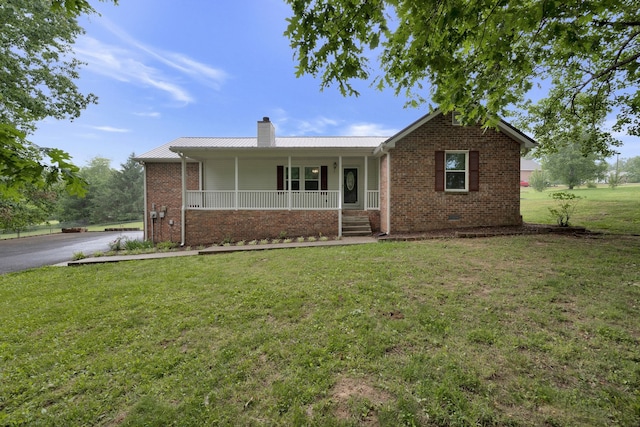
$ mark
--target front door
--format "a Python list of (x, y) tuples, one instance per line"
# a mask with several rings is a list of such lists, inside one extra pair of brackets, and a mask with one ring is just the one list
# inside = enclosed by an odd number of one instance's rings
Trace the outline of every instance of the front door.
[(343, 188), (344, 198), (344, 205), (349, 204), (353, 205), (358, 203), (358, 168), (344, 168), (344, 184)]

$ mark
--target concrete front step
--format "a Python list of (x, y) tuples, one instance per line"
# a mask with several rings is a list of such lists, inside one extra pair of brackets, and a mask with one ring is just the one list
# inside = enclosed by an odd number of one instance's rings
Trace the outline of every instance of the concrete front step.
[(368, 216), (359, 216), (343, 215), (342, 230), (343, 236), (368, 236), (372, 234)]

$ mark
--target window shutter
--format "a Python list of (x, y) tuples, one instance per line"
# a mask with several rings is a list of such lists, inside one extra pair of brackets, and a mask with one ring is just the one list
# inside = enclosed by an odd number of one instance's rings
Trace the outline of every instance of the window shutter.
[(435, 191), (444, 191), (445, 169), (445, 155), (444, 151), (435, 151)]
[(325, 166), (321, 166), (321, 172), (320, 176), (321, 180), (321, 191), (327, 191), (328, 189), (328, 168), (325, 164)]
[(479, 191), (479, 151), (469, 151), (469, 191)]
[(279, 165), (278, 167), (277, 165), (277, 190), (279, 191), (283, 191), (284, 189), (284, 166)]

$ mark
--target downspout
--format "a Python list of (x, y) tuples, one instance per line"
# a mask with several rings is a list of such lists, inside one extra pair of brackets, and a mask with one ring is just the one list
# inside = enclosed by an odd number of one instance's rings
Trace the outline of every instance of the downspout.
[(187, 176), (186, 171), (186, 157), (182, 153), (178, 153), (181, 159), (182, 169), (182, 190), (181, 188), (182, 195), (181, 218), (181, 241), (180, 245), (182, 248), (185, 244), (186, 236), (186, 187), (187, 189), (186, 180)]
[(339, 156), (339, 173), (338, 177), (339, 181), (338, 185), (339, 193), (338, 214), (339, 212), (338, 219), (338, 237), (341, 238), (342, 236), (342, 220), (343, 186), (343, 173), (342, 160), (342, 156)]
[(143, 193), (144, 201), (143, 200), (144, 206), (143, 228), (144, 230), (144, 241), (149, 240), (147, 239), (148, 233), (148, 209), (147, 204), (148, 200), (147, 195), (147, 172), (145, 163), (142, 161), (138, 162), (143, 166), (143, 189), (144, 189)]

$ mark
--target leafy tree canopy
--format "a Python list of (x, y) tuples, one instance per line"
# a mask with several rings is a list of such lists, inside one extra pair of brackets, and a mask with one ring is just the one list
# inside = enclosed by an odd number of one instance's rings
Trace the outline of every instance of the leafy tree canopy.
[(88, 182), (86, 196), (81, 197), (65, 194), (61, 196), (59, 206), (59, 220), (66, 222), (73, 222), (80, 224), (113, 222), (139, 219), (143, 216), (144, 182), (142, 166), (134, 160), (135, 155), (132, 153), (125, 164), (121, 164), (121, 170), (116, 170), (111, 168), (109, 159), (98, 157), (91, 159), (85, 167), (81, 168), (79, 175)]
[(82, 110), (98, 99), (92, 94), (84, 95), (79, 92), (75, 84), (81, 63), (72, 56), (72, 46), (77, 36), (84, 32), (74, 19), (78, 14), (93, 11), (86, 0), (3, 0), (0, 4), (0, 21), (2, 25), (0, 38), (0, 196), (19, 198), (25, 188), (33, 186), (44, 188), (59, 180), (64, 181), (72, 193), (81, 194), (84, 190), (84, 182), (77, 174), (79, 168), (72, 164), (70, 154), (58, 149), (40, 147), (28, 141), (27, 136), (34, 131), (37, 122), (46, 118), (71, 119), (77, 118)]
[[(580, 121), (596, 126), (604, 115), (617, 110), (616, 130), (627, 129), (632, 135), (640, 135), (640, 94), (637, 90), (640, 79), (640, 9), (636, 0), (522, 0), (454, 0), (440, 1), (390, 0), (287, 0), (293, 11), (286, 32), (298, 59), (297, 75), (309, 74), (320, 77), (322, 89), (336, 83), (343, 95), (358, 95), (352, 80), (372, 78), (371, 59), (376, 53), (382, 75), (373, 76), (372, 84), (381, 89), (388, 87), (407, 97), (409, 105), (416, 106), (426, 102), (427, 95), (444, 112), (459, 111), (463, 122), (493, 125), (498, 116), (508, 116), (511, 108), (528, 108), (527, 97), (534, 85), (542, 83), (550, 86), (546, 102), (538, 118), (546, 122), (558, 115), (578, 117)], [(584, 151), (610, 155), (617, 141), (598, 138), (586, 139)], [(429, 92), (423, 87), (429, 83)]]
[(599, 179), (603, 179), (608, 168), (608, 164), (600, 157), (592, 153), (585, 156), (581, 151), (580, 142), (578, 141), (563, 145), (556, 153), (547, 154), (543, 161), (543, 167), (551, 176), (554, 180), (567, 185), (570, 189), (583, 184), (588, 181), (594, 181)]
[[(620, 164), (618, 166), (619, 170), (625, 173), (625, 181), (632, 183), (640, 183), (640, 156), (636, 156), (628, 159), (620, 159), (619, 162)], [(614, 169), (617, 167), (614, 165)]]
[[(93, 13), (94, 11), (90, 3), (86, 0), (52, 0), (52, 9), (55, 11), (65, 11), (68, 15), (75, 16), (85, 13)], [(114, 4), (118, 5), (118, 0), (112, 0)], [(106, 0), (99, 0), (102, 1), (108, 1)]]

